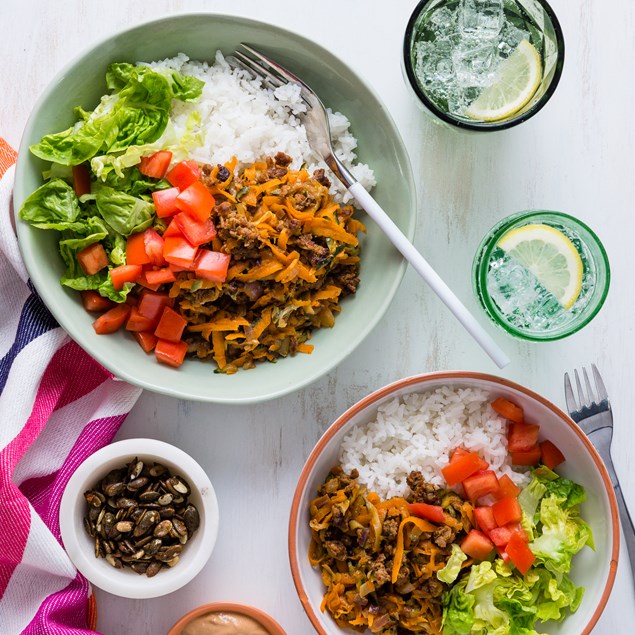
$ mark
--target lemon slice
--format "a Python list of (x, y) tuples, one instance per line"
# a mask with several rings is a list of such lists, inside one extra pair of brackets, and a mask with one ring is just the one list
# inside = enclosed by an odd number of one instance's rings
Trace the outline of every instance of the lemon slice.
[(512, 115), (526, 105), (538, 88), (541, 77), (541, 59), (539, 53), (531, 43), (525, 39), (521, 41), (510, 57), (500, 64), (494, 83), (484, 89), (479, 96), (466, 110), (466, 115), (474, 119), (485, 121), (497, 121)]
[(498, 243), (499, 247), (518, 262), (527, 268), (548, 291), (554, 295), (565, 309), (570, 309), (579, 297), (582, 285), (583, 273), (583, 264), (576, 248), (569, 238), (560, 231), (546, 224), (529, 224), (510, 231), (504, 235)]

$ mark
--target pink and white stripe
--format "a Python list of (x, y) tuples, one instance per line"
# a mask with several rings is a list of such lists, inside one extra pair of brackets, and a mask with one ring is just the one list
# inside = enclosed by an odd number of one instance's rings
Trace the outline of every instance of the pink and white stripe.
[(61, 544), (58, 515), (62, 492), (72, 473), (87, 456), (110, 442), (140, 394), (140, 390), (116, 379), (81, 349), (55, 322), (29, 286), (10, 221), (9, 207), (14, 171), (8, 165), (16, 158), (11, 149), (0, 139), (0, 414), (0, 527), (11, 527), (11, 532), (0, 532), (0, 634), (62, 635), (94, 632), (95, 613), (90, 586), (72, 565)]

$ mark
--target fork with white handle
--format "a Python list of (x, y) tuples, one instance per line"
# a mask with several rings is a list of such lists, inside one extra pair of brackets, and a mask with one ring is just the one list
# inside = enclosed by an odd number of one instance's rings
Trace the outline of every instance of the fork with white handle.
[(314, 91), (300, 79), (285, 68), (252, 47), (242, 43), (243, 50), (237, 50), (234, 57), (227, 57), (228, 62), (234, 66), (238, 65), (252, 75), (261, 79), (265, 85), (273, 90), (288, 83), (297, 84), (300, 88), (300, 95), (307, 108), (305, 113), (298, 115), (305, 127), (309, 144), (313, 152), (326, 163), (336, 176), (345, 186), (357, 202), (377, 224), (393, 244), (426, 282), (466, 329), (498, 366), (502, 368), (510, 362), (508, 357), (406, 237), (388, 215), (357, 180), (352, 175), (335, 155), (332, 144), (326, 109)]
[(635, 528), (630, 514), (625, 502), (618, 478), (615, 471), (610, 451), (613, 432), (613, 417), (607, 391), (596, 365), (591, 365), (596, 389), (594, 393), (586, 368), (582, 369), (585, 388), (584, 390), (578, 371), (574, 369), (574, 374), (578, 398), (577, 403), (568, 373), (564, 375), (565, 400), (571, 417), (587, 435), (597, 450), (606, 467), (616, 495), (620, 516), (628, 551), (632, 573), (635, 579)]

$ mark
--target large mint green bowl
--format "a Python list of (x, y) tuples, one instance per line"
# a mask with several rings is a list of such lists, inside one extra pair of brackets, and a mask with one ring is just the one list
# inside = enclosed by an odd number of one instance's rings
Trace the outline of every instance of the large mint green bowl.
[[(375, 92), (347, 65), (315, 43), (278, 27), (238, 17), (212, 14), (179, 15), (141, 25), (109, 37), (75, 59), (56, 76), (36, 104), (24, 132), (18, 159), (14, 197), (16, 215), (26, 197), (40, 185), (44, 163), (29, 153), (28, 148), (45, 134), (62, 130), (73, 123), (73, 108), (79, 105), (92, 110), (105, 90), (104, 77), (108, 63), (158, 60), (183, 52), (193, 59), (212, 61), (217, 48), (229, 55), (241, 41), (263, 49), (311, 85), (326, 105), (347, 115), (359, 144), (359, 159), (373, 167), (378, 183), (372, 194), (409, 238), (413, 238), (416, 212), (415, 191), (409, 158), (393, 121)], [(333, 369), (366, 337), (388, 308), (404, 273), (406, 263), (369, 218), (362, 246), (361, 284), (355, 296), (345, 299), (334, 328), (317, 330), (310, 341), (316, 346), (312, 355), (301, 354), (229, 376), (214, 373), (213, 365), (189, 359), (179, 370), (157, 363), (153, 355), (146, 355), (127, 332), (97, 337), (91, 325), (94, 318), (83, 310), (78, 293), (60, 286), (59, 279), (65, 269), (57, 250), (57, 233), (35, 229), (16, 218), (18, 238), (24, 261), (36, 289), (59, 323), (79, 345), (118, 377), (143, 388), (181, 398), (222, 403), (252, 403), (274, 398), (301, 388)]]

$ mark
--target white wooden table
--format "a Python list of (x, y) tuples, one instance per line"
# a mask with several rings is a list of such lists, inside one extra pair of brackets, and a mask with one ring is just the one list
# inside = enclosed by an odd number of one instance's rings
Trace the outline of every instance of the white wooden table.
[[(613, 274), (611, 293), (600, 315), (583, 331), (561, 342), (536, 345), (518, 342), (491, 328), (512, 357), (512, 364), (500, 374), (528, 386), (563, 406), (562, 372), (595, 361), (600, 367), (611, 395), (616, 419), (614, 458), (627, 500), (635, 512), (635, 427), (631, 418), (635, 409), (635, 285), (633, 281), (635, 128), (632, 124), (634, 107), (635, 4), (630, 0), (599, 0), (551, 0), (566, 35), (566, 60), (562, 80), (551, 102), (533, 119), (506, 132), (467, 136), (434, 125), (418, 110), (401, 77), (400, 54), (404, 28), (417, 0), (322, 0), (318, 2), (243, 0), (239, 2), (176, 0), (85, 2), (79, 0), (0, 2), (0, 134), (16, 147), (33, 103), (53, 75), (74, 56), (110, 32), (150, 19), (180, 12), (206, 11), (238, 14), (274, 23), (313, 39), (334, 52), (370, 81), (393, 115), (409, 150), (418, 189), (419, 217), (416, 244), (456, 292), (477, 312), (470, 285), (470, 263), (481, 237), (501, 217), (522, 209), (543, 208), (573, 213), (596, 229), (608, 250)], [(288, 513), (297, 477), (313, 445), (336, 416), (372, 390), (403, 376), (441, 369), (497, 370), (412, 271), (408, 271), (389, 311), (368, 339), (336, 370), (298, 393), (261, 405), (241, 407), (206, 405), (145, 393), (120, 430), (119, 438), (150, 436), (178, 445), (197, 459), (207, 471), (218, 493), (222, 518), (216, 550), (201, 574), (183, 589), (166, 598), (142, 601), (126, 600), (97, 590), (100, 631), (108, 635), (164, 633), (185, 612), (202, 603), (225, 600), (253, 604), (272, 614), (291, 635), (311, 634), (312, 630), (294, 590), (287, 558)], [(635, 617), (634, 589), (626, 556), (622, 554), (613, 594), (595, 632), (602, 635), (631, 633)]]

